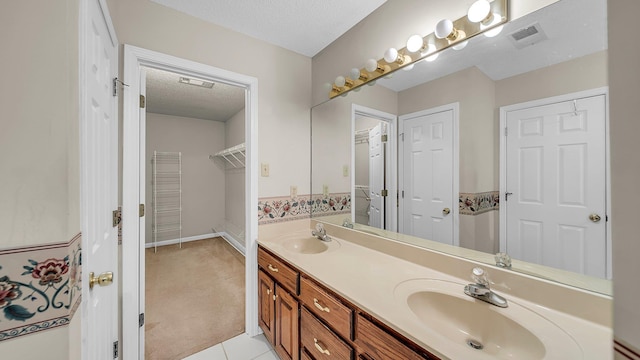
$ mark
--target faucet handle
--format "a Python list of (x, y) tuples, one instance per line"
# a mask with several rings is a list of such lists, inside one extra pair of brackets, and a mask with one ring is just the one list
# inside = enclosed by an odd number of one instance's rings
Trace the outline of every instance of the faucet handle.
[(488, 288), (489, 288), (490, 281), (489, 281), (487, 273), (482, 268), (478, 267), (477, 267), (472, 270), (472, 275), (471, 277), (473, 281), (477, 284), (482, 285)]

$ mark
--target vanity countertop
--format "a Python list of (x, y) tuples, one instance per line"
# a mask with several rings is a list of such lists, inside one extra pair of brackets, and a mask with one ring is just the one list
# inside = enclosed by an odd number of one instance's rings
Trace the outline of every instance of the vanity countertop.
[[(372, 244), (381, 239), (365, 234), (352, 234), (361, 241), (351, 241), (351, 234), (340, 229), (335, 229), (342, 237), (333, 236), (331, 227), (327, 227), (327, 233), (334, 238), (328, 245), (330, 250), (315, 254), (303, 254), (289, 249), (286, 244), (296, 238), (310, 238), (310, 228), (286, 226), (279, 229), (271, 224), (266, 232), (261, 228), (258, 243), (365, 311), (376, 317), (392, 328), (439, 357), (454, 359), (469, 357), (469, 350), (462, 347), (450, 345), (450, 341), (443, 339), (441, 334), (426, 331), (409, 309), (406, 299), (399, 295), (398, 289), (410, 281), (429, 279), (436, 279), (443, 282), (460, 284), (460, 294), (465, 284), (470, 283), (470, 279), (457, 276), (395, 256), (361, 245), (369, 236)], [(420, 248), (410, 248), (413, 257), (440, 258), (439, 262), (469, 262), (468, 269), (479, 265), (486, 270), (496, 284), (493, 289), (516, 307), (523, 307), (536, 313), (565, 331), (581, 349), (584, 359), (612, 359), (612, 331), (610, 321), (610, 298), (596, 294), (584, 292), (584, 297), (580, 299), (581, 293), (558, 284), (558, 291), (571, 291), (570, 297), (552, 295), (559, 306), (555, 308), (548, 303), (542, 304), (510, 294), (507, 289), (518, 289), (518, 285), (509, 287), (509, 282), (516, 282), (518, 274), (506, 281), (502, 275), (493, 278), (493, 273), (500, 273), (499, 269), (461, 259), (454, 259), (449, 256)], [(562, 311), (563, 306), (583, 308), (585, 314), (603, 313), (605, 315), (587, 318)], [(535, 280), (526, 277), (527, 293), (535, 294), (540, 290), (548, 291), (550, 285), (543, 281), (542, 289), (535, 289)], [(474, 359), (491, 359), (496, 358), (482, 352), (476, 352)], [(404, 246), (385, 239), (385, 246)], [(601, 309), (608, 304), (609, 309)], [(562, 304), (569, 301), (574, 304)]]

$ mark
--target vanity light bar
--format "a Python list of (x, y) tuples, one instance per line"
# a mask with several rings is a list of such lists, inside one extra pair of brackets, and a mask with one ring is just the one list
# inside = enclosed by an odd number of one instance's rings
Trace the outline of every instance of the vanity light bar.
[[(389, 62), (382, 58), (378, 60), (376, 66), (366, 66), (360, 70), (360, 74), (368, 76), (361, 76), (357, 79), (350, 78), (349, 81), (342, 82), (343, 76), (338, 76), (339, 81), (333, 84), (329, 94), (329, 98), (333, 98), (339, 96), (344, 96), (352, 90), (357, 89), (365, 84), (375, 82), (379, 77), (384, 77), (399, 69), (412, 66), (414, 63), (433, 56), (450, 47), (458, 46), (458, 48), (463, 48), (462, 43), (476, 36), (497, 28), (508, 22), (508, 0), (495, 0), (490, 3), (490, 14), (497, 18), (488, 25), (482, 23), (469, 21), (468, 14), (452, 22), (453, 26), (452, 33), (456, 33), (457, 36), (451, 36), (442, 38), (438, 38), (435, 33), (431, 33), (423, 37), (424, 49), (430, 48), (433, 51), (423, 52), (419, 51), (415, 53), (409, 52), (406, 47), (397, 50), (398, 57), (392, 57), (393, 61)], [(389, 56), (386, 57), (391, 60)]]

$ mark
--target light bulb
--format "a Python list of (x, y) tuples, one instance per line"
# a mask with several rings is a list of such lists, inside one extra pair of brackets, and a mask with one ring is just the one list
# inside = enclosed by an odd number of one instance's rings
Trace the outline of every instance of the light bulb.
[(472, 4), (469, 9), (467, 16), (469, 21), (473, 23), (484, 22), (490, 16), (491, 6), (488, 0), (478, 0)]
[(405, 66), (403, 69), (403, 70), (408, 71), (412, 70), (414, 68), (414, 64), (412, 64)]
[(423, 49), (425, 44), (422, 36), (415, 34), (410, 37), (407, 41), (406, 48), (408, 52), (414, 53), (419, 51)]
[[(480, 29), (483, 30), (497, 24), (502, 20), (501, 16), (495, 13), (493, 13), (489, 22), (485, 24), (484, 22), (480, 25)], [(489, 30), (484, 32), (483, 34), (487, 37), (494, 37), (501, 33), (502, 29), (503, 29), (503, 25), (501, 25)]]
[(398, 51), (394, 48), (389, 48), (384, 54), (384, 59), (387, 63), (391, 63), (390, 64), (394, 62), (399, 58), (398, 55)]
[(451, 47), (456, 51), (464, 49), (468, 44), (468, 40), (465, 40)]
[(368, 59), (365, 64), (365, 68), (368, 72), (372, 72), (376, 71), (379, 67), (379, 65), (375, 59)]
[(340, 87), (344, 87), (346, 82), (346, 79), (342, 76), (337, 76), (334, 83), (335, 83), (336, 86)]
[[(429, 56), (425, 58), (426, 61), (431, 62), (437, 59), (439, 55), (439, 53), (436, 53), (436, 54)], [(430, 53), (434, 52), (437, 50), (434, 44), (428, 44), (427, 50), (427, 54)]]
[(358, 80), (360, 80), (362, 75), (361, 74), (360, 69), (356, 68), (353, 68), (350, 70), (349, 77), (355, 81)]
[(436, 37), (440, 39), (448, 38), (452, 35), (453, 31), (454, 30), (452, 21), (448, 19), (444, 19), (440, 21), (439, 21), (436, 26), (435, 33)]

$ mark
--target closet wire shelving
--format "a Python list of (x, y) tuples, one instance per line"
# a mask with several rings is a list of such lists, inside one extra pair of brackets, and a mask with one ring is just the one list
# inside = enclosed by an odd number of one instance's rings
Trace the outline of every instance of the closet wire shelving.
[(158, 236), (164, 236), (177, 235), (180, 248), (182, 247), (182, 166), (181, 152), (164, 152), (154, 151), (152, 161), (152, 167), (153, 177), (152, 181), (153, 191), (153, 223), (152, 227), (153, 233), (154, 251), (157, 252)]
[[(244, 169), (246, 165), (246, 146), (244, 142), (240, 144), (236, 145), (217, 152), (213, 155), (209, 155), (209, 160), (214, 160), (219, 159), (222, 167), (226, 170), (237, 170)], [(245, 239), (245, 232), (243, 228), (235, 224), (231, 221), (225, 218), (222, 223), (215, 224), (212, 228), (213, 233), (223, 233), (227, 234), (237, 241), (244, 243)]]
[(228, 148), (218, 152), (213, 155), (209, 155), (210, 160), (215, 160), (216, 158), (223, 159), (225, 163), (229, 164), (233, 168), (244, 168), (246, 161), (246, 148), (245, 143), (241, 143), (241, 144)]

